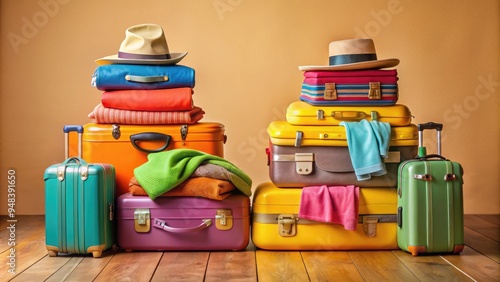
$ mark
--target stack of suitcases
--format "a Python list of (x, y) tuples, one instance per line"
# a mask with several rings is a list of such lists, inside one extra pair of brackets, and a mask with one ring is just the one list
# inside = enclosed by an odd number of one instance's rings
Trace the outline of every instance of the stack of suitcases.
[[(200, 122), (205, 112), (193, 102), (195, 72), (193, 68), (177, 64), (187, 53), (170, 53), (162, 28), (154, 24), (141, 24), (129, 28), (117, 54), (98, 59), (98, 66), (92, 77), (92, 85), (102, 91), (101, 101), (89, 115), (91, 122), (82, 126), (66, 126), (64, 132), (78, 131), (78, 142), (73, 134), (67, 140), (70, 154), (79, 156), (47, 170), (46, 181), (46, 197), (55, 198), (61, 203), (74, 202), (69, 198), (94, 197), (106, 206), (91, 218), (85, 216), (87, 207), (78, 210), (63, 204), (57, 207), (55, 214), (50, 211), (53, 207), (47, 207), (47, 248), (52, 256), (59, 252), (82, 253), (92, 253), (96, 257), (116, 242), (118, 246), (128, 251), (139, 250), (238, 250), (246, 248), (249, 241), (251, 178), (224, 158), (224, 147), (226, 140), (224, 125), (217, 122)], [(97, 181), (97, 195), (109, 190), (113, 190), (113, 197), (87, 196), (83, 191), (66, 193), (63, 200), (57, 194), (61, 186), (68, 190), (76, 189), (72, 183), (57, 179), (58, 172), (69, 165), (105, 164), (113, 169), (110, 188)], [(88, 239), (84, 230), (94, 229), (99, 237), (104, 228), (94, 228), (103, 221), (107, 222), (106, 229), (111, 234), (97, 252), (83, 246), (76, 248), (72, 246)], [(79, 240), (65, 239), (80, 234)], [(90, 185), (82, 177), (81, 186)], [(81, 222), (72, 222), (81, 214)], [(76, 215), (60, 216), (71, 211)]]
[[(251, 239), (257, 248), (272, 250), (361, 250), (402, 249), (415, 255), (423, 253), (460, 253), (463, 248), (463, 228), (462, 166), (441, 156), (440, 135), (443, 125), (434, 123), (414, 125), (409, 107), (398, 103), (399, 94), (397, 69), (399, 59), (378, 59), (372, 39), (354, 39), (330, 42), (328, 66), (299, 66), (304, 75), (300, 99), (289, 104), (285, 120), (272, 121), (268, 126), (269, 144), (267, 151), (270, 181), (256, 186), (251, 206), (252, 181), (246, 173), (224, 158), (225, 134), (224, 124), (214, 122), (200, 122), (205, 112), (193, 102), (195, 69), (178, 64), (187, 53), (170, 53), (161, 27), (152, 23), (129, 27), (117, 55), (100, 58), (91, 82), (102, 93), (100, 102), (88, 116), (93, 121), (83, 126), (64, 126), (66, 161), (48, 167), (44, 173), (46, 205), (46, 246), (50, 257), (62, 253), (91, 254), (95, 257), (115, 245), (127, 251), (190, 250), (200, 251), (244, 250)], [(438, 134), (438, 154), (427, 154), (423, 141), (423, 130), (436, 130)]]
[(330, 66), (308, 66), (300, 67), (304, 74), (300, 100), (293, 102), (288, 106), (285, 120), (271, 122), (268, 128), (270, 143), (267, 150), (270, 182), (261, 184), (256, 189), (253, 202), (252, 240), (256, 246), (265, 249), (296, 250), (332, 250), (397, 249), (397, 191), (398, 167), (402, 162), (415, 158), (418, 149), (417, 128), (411, 121), (410, 110), (404, 105), (398, 103), (398, 78), (396, 69), (382, 69), (396, 66), (400, 61), (396, 59), (377, 60), (372, 39), (356, 39), (330, 42)]

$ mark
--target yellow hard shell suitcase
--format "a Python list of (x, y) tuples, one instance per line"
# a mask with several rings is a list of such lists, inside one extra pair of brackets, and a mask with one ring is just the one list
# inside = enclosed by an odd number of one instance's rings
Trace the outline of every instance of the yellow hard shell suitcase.
[(418, 142), (418, 131), (416, 126), (412, 124), (404, 127), (391, 127), (391, 139), (387, 158), (383, 159), (387, 173), (383, 175), (373, 176), (367, 180), (358, 180), (351, 159), (346, 138), (346, 132), (344, 126), (297, 126), (284, 121), (272, 121), (267, 129), (271, 142), (267, 151), (270, 180), (278, 187), (299, 187), (321, 185), (355, 185), (361, 187), (397, 187), (397, 170), (400, 163), (414, 158), (417, 154)]
[[(99, 124), (90, 123), (85, 125), (82, 137), (81, 154), (88, 163), (108, 163), (114, 165), (116, 172), (116, 196), (129, 192), (129, 182), (133, 175), (133, 170), (147, 161), (147, 155), (152, 152), (185, 148), (197, 150), (224, 158), (224, 146), (226, 139), (224, 124), (212, 122), (201, 122), (191, 125), (133, 125)], [(71, 139), (70, 144), (70, 154), (77, 155), (76, 151), (78, 147), (76, 139)]]
[(315, 106), (302, 101), (294, 101), (287, 107), (286, 116), (287, 123), (288, 122), (295, 125), (339, 125), (340, 122), (345, 121), (359, 121), (363, 119), (370, 121), (372, 120), (372, 116), (375, 115), (380, 122), (388, 122), (392, 126), (405, 126), (410, 125), (412, 118), (410, 110), (407, 106), (400, 104), (389, 106)]
[[(344, 126), (335, 126), (327, 125), (319, 126), (293, 125), (286, 121), (272, 121), (269, 125), (267, 130), (271, 143), (275, 145), (300, 147), (301, 146), (347, 146), (346, 132)], [(391, 127), (391, 135), (390, 146), (411, 146), (418, 147), (418, 130), (416, 125), (412, 124), (402, 127)]]
[(342, 225), (311, 221), (298, 218), (298, 215), (302, 189), (280, 189), (271, 182), (259, 184), (255, 191), (252, 207), (252, 241), (256, 247), (269, 250), (379, 250), (398, 249), (397, 240), (397, 195), (396, 188), (360, 188), (359, 199), (359, 212), (357, 229), (353, 231), (345, 230)]

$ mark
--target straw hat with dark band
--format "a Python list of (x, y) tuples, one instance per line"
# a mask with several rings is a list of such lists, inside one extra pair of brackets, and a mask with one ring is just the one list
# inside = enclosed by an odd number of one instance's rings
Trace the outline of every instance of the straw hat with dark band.
[(368, 38), (362, 39), (350, 39), (330, 42), (329, 47), (329, 66), (299, 66), (299, 69), (303, 71), (338, 70), (376, 69), (381, 68), (393, 67), (399, 64), (399, 59), (392, 58), (388, 59), (378, 60), (373, 40)]

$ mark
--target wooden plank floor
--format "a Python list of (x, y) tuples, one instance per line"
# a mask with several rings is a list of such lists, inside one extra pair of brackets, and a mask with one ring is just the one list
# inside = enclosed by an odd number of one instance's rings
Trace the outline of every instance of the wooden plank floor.
[[(105, 252), (102, 258), (95, 259), (90, 256), (78, 255), (61, 255), (57, 257), (48, 257), (45, 247), (44, 216), (17, 216), (16, 229), (12, 232), (5, 216), (1, 216), (0, 227), (0, 281), (381, 281), (500, 281), (500, 215), (465, 215), (465, 250), (459, 255), (431, 255), (414, 257), (400, 250), (384, 251), (271, 251), (258, 250), (251, 243), (244, 252), (126, 252), (114, 249)], [(15, 265), (9, 265), (12, 248), (15, 252)], [(8, 245), (15, 243), (15, 247)]]

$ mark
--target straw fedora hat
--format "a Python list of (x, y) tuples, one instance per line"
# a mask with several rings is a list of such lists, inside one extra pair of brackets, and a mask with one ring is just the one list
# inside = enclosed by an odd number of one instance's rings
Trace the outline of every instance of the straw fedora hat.
[(350, 70), (373, 69), (393, 67), (399, 64), (399, 59), (392, 58), (388, 59), (378, 60), (373, 40), (368, 38), (364, 38), (360, 39), (349, 39), (331, 42), (329, 45), (329, 66), (299, 66), (299, 69), (303, 71), (336, 70)]
[(121, 43), (118, 54), (104, 57), (96, 60), (97, 65), (114, 64), (149, 64), (172, 65), (177, 63), (183, 59), (186, 56), (187, 52), (179, 53), (170, 53), (166, 39), (163, 30), (159, 25), (153, 24), (141, 24), (127, 28), (125, 33), (126, 37)]

